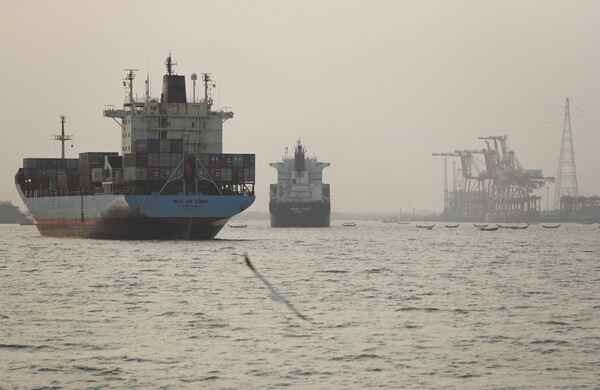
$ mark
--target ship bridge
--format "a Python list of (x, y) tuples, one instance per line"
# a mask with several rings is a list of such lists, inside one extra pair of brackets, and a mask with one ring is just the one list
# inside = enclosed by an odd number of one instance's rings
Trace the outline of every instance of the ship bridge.
[(274, 163), (270, 163), (270, 166), (276, 169), (278, 173), (277, 184), (271, 185), (270, 197), (271, 201), (278, 202), (316, 202), (329, 200), (329, 184), (322, 183), (323, 175), (323, 170), (331, 164), (327, 162), (319, 162), (316, 157), (306, 157), (305, 150), (299, 140), (295, 150), (294, 157), (289, 158), (285, 156), (282, 161)]

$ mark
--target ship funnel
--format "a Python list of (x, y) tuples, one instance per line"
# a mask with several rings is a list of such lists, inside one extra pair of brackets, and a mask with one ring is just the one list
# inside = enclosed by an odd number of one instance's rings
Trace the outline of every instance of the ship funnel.
[(295, 170), (299, 172), (307, 170), (305, 168), (305, 150), (300, 141), (299, 139), (296, 147), (295, 150)]
[(169, 55), (165, 62), (167, 69), (167, 74), (163, 76), (163, 88), (161, 98), (161, 102), (166, 103), (187, 103), (185, 84), (185, 78), (182, 76), (172, 74), (172, 66), (177, 64), (171, 61), (171, 56)]
[(163, 89), (161, 98), (161, 102), (168, 103), (187, 103), (185, 83), (185, 79), (184, 76), (174, 75), (163, 75)]

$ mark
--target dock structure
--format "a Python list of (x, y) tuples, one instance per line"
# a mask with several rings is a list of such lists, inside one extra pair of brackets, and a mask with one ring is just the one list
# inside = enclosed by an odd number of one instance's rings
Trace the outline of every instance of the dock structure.
[(540, 169), (523, 169), (514, 152), (508, 148), (506, 135), (501, 136), (479, 137), (485, 144), (485, 148), (472, 150), (457, 150), (447, 153), (433, 153), (434, 156), (459, 157), (461, 166), (457, 181), (452, 192), (447, 192), (447, 183), (444, 184), (445, 192), (444, 216), (471, 219), (487, 218), (501, 220), (512, 219), (527, 219), (541, 215), (541, 197), (534, 195), (534, 190), (544, 188), (547, 182), (554, 182), (554, 177), (544, 177)]

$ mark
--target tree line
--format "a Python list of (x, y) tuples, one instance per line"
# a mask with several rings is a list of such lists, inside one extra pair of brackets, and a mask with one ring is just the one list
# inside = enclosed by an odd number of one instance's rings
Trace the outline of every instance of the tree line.
[(11, 201), (0, 201), (0, 223), (5, 224), (21, 223), (27, 219), (27, 215), (24, 213), (22, 213), (18, 207), (13, 205)]

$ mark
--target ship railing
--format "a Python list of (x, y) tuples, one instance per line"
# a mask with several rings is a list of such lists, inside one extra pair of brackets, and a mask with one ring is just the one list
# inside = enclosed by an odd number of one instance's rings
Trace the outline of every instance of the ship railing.
[[(37, 198), (50, 197), (73, 196), (80, 196), (99, 195), (103, 195), (103, 193), (91, 188), (79, 188), (75, 189), (63, 188), (65, 189), (57, 188), (44, 188), (40, 189), (33, 189), (25, 190), (24, 194), (26, 198)], [(114, 195), (122, 195), (126, 194), (125, 191), (119, 190), (115, 190), (111, 193)]]

